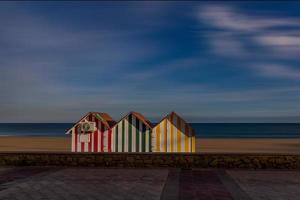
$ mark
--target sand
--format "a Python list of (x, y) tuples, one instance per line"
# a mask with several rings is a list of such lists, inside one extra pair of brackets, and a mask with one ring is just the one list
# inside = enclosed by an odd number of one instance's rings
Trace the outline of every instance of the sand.
[(275, 153), (300, 154), (300, 139), (197, 139), (196, 150), (199, 152), (207, 152), (216, 153), (214, 152), (223, 153)]
[[(300, 154), (300, 139), (197, 139), (197, 152), (214, 153), (287, 153)], [(27, 151), (50, 152), (70, 152), (71, 146), (71, 137), (26, 137), (4, 136), (0, 136), (0, 152), (9, 151), (19, 151), (23, 152)]]
[(0, 139), (0, 151), (53, 151), (66, 152), (70, 151), (71, 147), (71, 138), (67, 137), (29, 137), (9, 136), (1, 136)]

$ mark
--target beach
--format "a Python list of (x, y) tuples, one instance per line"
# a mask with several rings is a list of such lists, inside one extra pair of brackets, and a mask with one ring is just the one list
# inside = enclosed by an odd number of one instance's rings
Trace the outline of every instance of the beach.
[[(207, 139), (209, 138), (201, 139), (201, 138), (196, 140), (196, 151), (206, 153), (284, 153), (291, 154), (300, 153), (300, 139), (220, 139), (222, 138), (214, 139)], [(40, 152), (70, 152), (71, 148), (71, 137), (47, 137), (41, 136), (37, 137), (31, 136), (24, 136), (22, 137), (18, 136), (0, 136), (0, 152), (11, 151), (19, 151), (24, 152), (28, 151), (31, 152), (35, 151)]]

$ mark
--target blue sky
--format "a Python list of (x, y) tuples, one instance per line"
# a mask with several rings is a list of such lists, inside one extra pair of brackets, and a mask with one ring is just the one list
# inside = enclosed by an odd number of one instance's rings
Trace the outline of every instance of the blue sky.
[(116, 120), (129, 111), (134, 110), (142, 113), (154, 122), (169, 112), (174, 110), (192, 122), (300, 122), (300, 3), (295, 1), (285, 2), (238, 2), (233, 2), (51, 2), (0, 2), (0, 122), (74, 122), (87, 111), (98, 111), (109, 112)]

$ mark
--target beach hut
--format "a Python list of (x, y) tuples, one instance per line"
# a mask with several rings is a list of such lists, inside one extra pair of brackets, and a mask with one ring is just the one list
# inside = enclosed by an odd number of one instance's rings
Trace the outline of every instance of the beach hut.
[(116, 123), (107, 113), (93, 112), (89, 112), (84, 116), (71, 128), (65, 134), (72, 134), (72, 152), (112, 152), (112, 126)]
[(152, 151), (155, 152), (195, 152), (195, 130), (178, 115), (174, 112), (171, 112), (156, 125), (153, 127), (152, 136)]
[(113, 152), (151, 152), (151, 140), (152, 126), (149, 120), (146, 119), (142, 114), (135, 112), (130, 112), (117, 123), (115, 125), (112, 129), (113, 147)]

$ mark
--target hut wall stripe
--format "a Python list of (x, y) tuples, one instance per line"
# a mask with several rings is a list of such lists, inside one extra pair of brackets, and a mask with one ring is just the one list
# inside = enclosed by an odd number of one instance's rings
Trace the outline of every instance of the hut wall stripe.
[(125, 119), (125, 144), (124, 142), (125, 146), (125, 152), (128, 152), (128, 119)]
[(132, 152), (136, 152), (136, 117), (134, 116), (132, 116)]
[(76, 134), (74, 130), (76, 129), (72, 128), (72, 139), (71, 150), (72, 152), (76, 152), (75, 147), (76, 146), (75, 143), (76, 145), (75, 140)]
[(132, 115), (129, 115), (128, 118), (128, 152), (132, 152)]
[(178, 152), (177, 143), (178, 139), (177, 134), (176, 122), (173, 116), (172, 117), (172, 128), (174, 137), (173, 146), (174, 146), (173, 150), (174, 152)]
[(182, 145), (183, 143), (182, 148), (182, 152), (186, 152), (186, 150), (188, 146), (186, 146), (186, 141), (187, 135), (185, 134), (189, 134), (185, 132), (185, 123), (184, 125), (183, 121), (181, 121), (182, 131), (182, 138), (183, 136)]
[(121, 140), (122, 138), (121, 142), (122, 140), (121, 147), (121, 152), (124, 152), (124, 147), (125, 137), (124, 139), (125, 132), (124, 127), (125, 129), (125, 121), (122, 121), (122, 124), (120, 125), (122, 130), (121, 135)]
[(106, 130), (105, 126), (104, 129), (105, 130), (104, 133), (104, 144), (103, 142), (104, 148), (103, 146), (104, 152), (108, 152), (109, 147), (108, 146), (108, 142), (109, 134), (108, 130)]
[(176, 125), (177, 129), (177, 138), (178, 136), (177, 151), (180, 152), (181, 152), (181, 140), (182, 140), (181, 136), (180, 127), (181, 129), (179, 119), (175, 116)]
[(113, 134), (111, 129), (109, 129), (109, 135), (108, 142), (109, 148), (109, 152), (112, 152), (113, 146), (113, 141), (112, 143), (113, 139)]
[(146, 142), (145, 146), (146, 144), (146, 152), (149, 152), (149, 139), (150, 141), (149, 134), (149, 129), (147, 126), (146, 131), (146, 133), (145, 137), (146, 135), (145, 140), (145, 144)]
[(111, 147), (110, 152), (114, 152), (114, 141), (113, 143), (114, 139), (114, 131), (112, 130), (110, 130), (110, 140), (111, 138), (110, 143), (110, 149)]
[(75, 139), (75, 152), (79, 151), (77, 150), (78, 148), (78, 134), (77, 129), (78, 128), (74, 127), (74, 131), (75, 135), (74, 133)]
[(139, 132), (140, 130), (139, 129), (140, 125), (139, 127), (140, 124), (138, 119), (136, 118), (135, 118), (136, 132), (136, 152), (139, 152), (140, 150), (139, 144), (140, 136)]
[(83, 146), (84, 152), (88, 152), (88, 143), (86, 142), (82, 142)]
[(91, 134), (90, 132), (91, 142), (90, 140), (91, 148), (91, 152), (94, 152), (94, 132), (92, 132)]
[[(91, 134), (89, 133), (88, 132), (87, 136), (89, 139), (89, 141), (87, 142), (85, 142), (85, 147), (86, 145), (85, 149), (86, 147), (86, 152), (91, 152), (91, 141), (90, 143), (91, 139)], [(90, 115), (88, 119), (90, 121), (94, 120), (93, 119), (93, 116)]]
[(88, 147), (88, 151), (86, 152), (91, 152), (91, 148), (92, 144), (91, 146), (92, 142), (90, 142), (91, 140), (91, 135), (93, 134), (90, 133), (88, 134), (89, 142), (86, 142), (86, 143)]
[[(94, 132), (96, 131), (90, 133), (90, 137), (91, 141), (89, 142), (90, 144), (90, 152), (94, 152)], [(95, 121), (95, 117), (93, 115), (93, 121)]]
[(78, 125), (76, 128), (77, 130), (77, 134), (78, 132), (77, 137), (77, 142), (78, 152), (82, 152), (84, 150), (80, 147), (82, 147), (80, 140), (80, 131)]
[(159, 129), (160, 143), (160, 151), (164, 152), (164, 145), (163, 147), (164, 143), (164, 133), (163, 135), (164, 126), (163, 128), (164, 122), (163, 122), (158, 126), (160, 126)]
[(140, 152), (145, 152), (145, 133), (146, 129), (145, 131), (145, 126), (142, 122), (141, 120), (140, 123), (140, 135), (141, 147)]
[(106, 130), (105, 129), (103, 125), (103, 123), (100, 125), (104, 128), (101, 129), (103, 130), (102, 135), (102, 152), (107, 152), (107, 145), (104, 144), (107, 144), (107, 135), (108, 135)]
[(104, 148), (103, 150), (104, 136), (104, 132), (102, 124), (102, 122), (100, 122), (100, 128), (99, 126), (100, 132), (100, 139), (101, 137), (100, 142), (100, 152), (103, 152)]
[(142, 130), (141, 132), (142, 128), (142, 122), (138, 120), (139, 126), (139, 152), (142, 152)]
[(117, 125), (118, 131), (118, 152), (122, 152), (122, 125), (120, 124), (121, 125)]
[(157, 140), (158, 144), (157, 142), (158, 150), (158, 151), (162, 152), (163, 151), (162, 148), (162, 142), (163, 144), (162, 139), (163, 141), (161, 132), (162, 126), (162, 124), (158, 124), (157, 128), (156, 132), (157, 130)]
[(104, 142), (105, 140), (104, 145), (104, 152), (109, 152), (109, 147), (108, 140), (110, 136), (109, 135), (109, 130), (105, 129), (104, 139), (105, 137)]
[(102, 144), (102, 139), (101, 134), (102, 136), (101, 131), (101, 121), (99, 121), (98, 126), (98, 152), (101, 152), (102, 151), (101, 142)]
[[(172, 143), (171, 139), (171, 135), (170, 131), (165, 131), (167, 132), (166, 137), (167, 135), (167, 152), (171, 152), (171, 143)], [(170, 122), (167, 118), (166, 123), (167, 130), (170, 130)]]
[(170, 142), (171, 140), (170, 146), (171, 144), (170, 149), (171, 153), (172, 152), (174, 151), (174, 147), (176, 143), (174, 143), (175, 139), (174, 137), (173, 122), (173, 117), (171, 114), (169, 121), (170, 136)]
[(118, 138), (117, 133), (117, 127), (116, 129), (112, 129), (113, 131), (113, 139), (112, 137), (113, 145), (113, 150), (111, 151), (116, 152), (117, 152), (117, 136)]
[(163, 121), (160, 125), (160, 130), (159, 128), (160, 132), (160, 151), (165, 152), (164, 143), (164, 133), (163, 135), (164, 127), (164, 123)]
[(159, 152), (160, 150), (160, 143), (161, 145), (160, 138), (160, 125), (158, 125), (155, 130), (156, 132), (156, 151)]
[(182, 121), (182, 127), (183, 131), (182, 134), (184, 139), (183, 143), (184, 145), (183, 152), (187, 152), (188, 146), (188, 134), (189, 133), (185, 132), (185, 125)]
[[(164, 151), (167, 152), (167, 141), (168, 143), (167, 138), (168, 134), (163, 134), (164, 138)], [(164, 133), (168, 133), (167, 128), (167, 120), (164, 120)]]
[(146, 136), (145, 141), (146, 145), (145, 143), (146, 146), (146, 148), (145, 152), (149, 152), (149, 142), (147, 141), (151, 140), (149, 138), (149, 129), (147, 126), (146, 133), (145, 137)]
[(118, 137), (117, 142), (117, 146), (116, 144), (117, 148), (117, 152), (121, 152), (121, 147), (122, 139), (121, 134), (122, 132), (121, 127), (122, 126), (118, 125), (116, 127), (116, 133)]
[(98, 152), (98, 130), (95, 130), (94, 132), (94, 136), (93, 140), (94, 144), (94, 152)]

